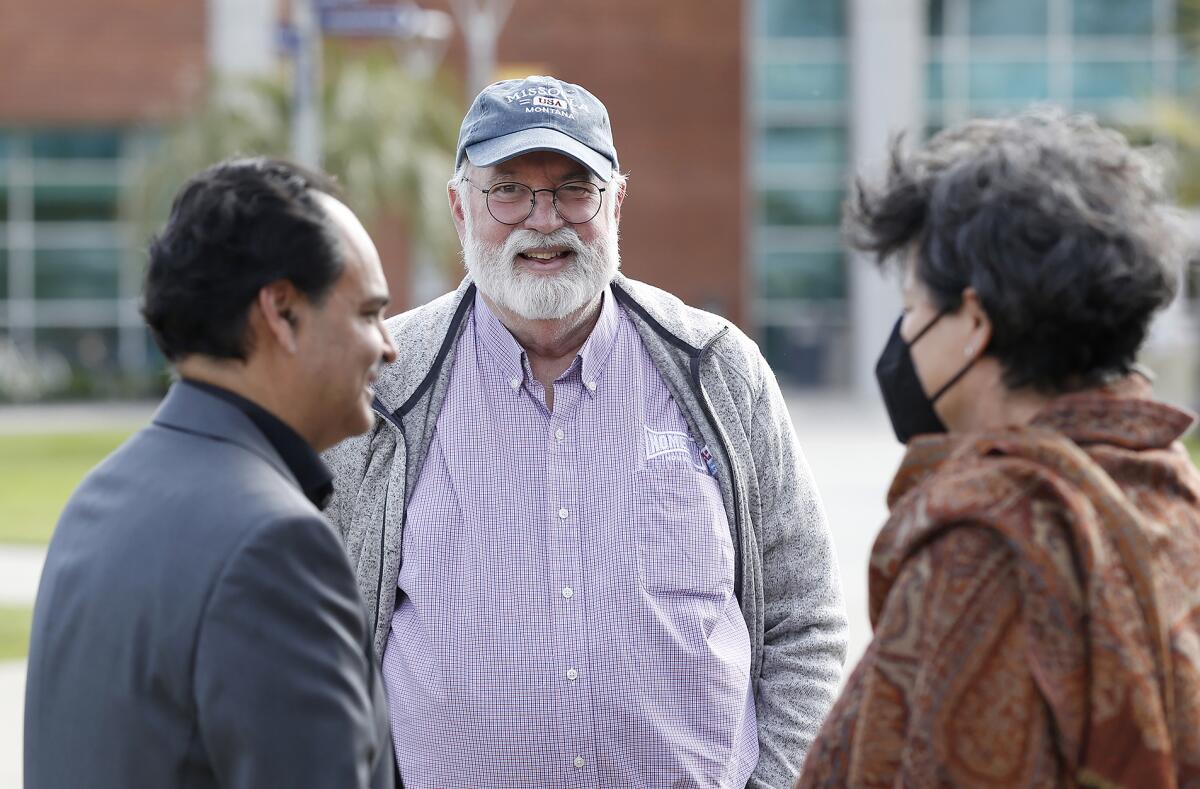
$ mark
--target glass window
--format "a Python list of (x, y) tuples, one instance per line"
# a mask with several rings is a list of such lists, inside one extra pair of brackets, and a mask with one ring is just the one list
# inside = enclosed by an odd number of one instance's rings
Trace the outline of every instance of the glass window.
[(0, 300), (8, 299), (8, 279), (9, 275), (8, 266), (8, 260), (9, 256), (6, 248), (0, 246)]
[(113, 184), (92, 184), (49, 185), (43, 184), (34, 186), (34, 221), (46, 222), (57, 221), (113, 221), (117, 220), (119, 199), (117, 186)]
[(842, 63), (804, 64), (782, 61), (767, 62), (763, 65), (760, 83), (763, 100), (768, 101), (844, 101), (846, 88), (845, 83), (846, 69)]
[(1200, 65), (1189, 59), (1185, 58), (1178, 61), (1176, 71), (1177, 84), (1176, 89), (1177, 93), (1183, 96), (1195, 96), (1200, 86)]
[(61, 355), (73, 368), (94, 372), (115, 370), (118, 365), (118, 335), (116, 327), (91, 327), (75, 328), (46, 327), (37, 329), (33, 338), (40, 353), (52, 352)]
[(944, 21), (945, 5), (944, 0), (930, 0), (927, 9), (927, 14), (928, 32), (931, 37), (938, 37), (944, 34)]
[(0, 162), (7, 158), (9, 150), (9, 133), (0, 129)]
[(938, 61), (930, 61), (926, 67), (926, 96), (929, 101), (940, 101), (945, 98), (944, 87), (944, 66), (942, 62)]
[(111, 249), (40, 249), (35, 251), (34, 264), (35, 296), (39, 299), (69, 299), (76, 298), (93, 299), (116, 298), (118, 294), (118, 283), (120, 256), (118, 250)]
[(762, 26), (761, 33), (768, 37), (839, 37), (845, 34), (845, 19), (842, 0), (761, 0), (760, 22)]
[(831, 357), (837, 347), (832, 339), (836, 330), (824, 329), (820, 331), (804, 330), (791, 326), (767, 325), (762, 330), (762, 351), (772, 370), (792, 383), (804, 386), (828, 386), (831, 382)]
[(1152, 35), (1154, 28), (1154, 3), (1147, 0), (1074, 0), (1073, 20), (1075, 35), (1121, 35), (1125, 36)]
[(1191, 260), (1185, 267), (1183, 275), (1183, 287), (1181, 295), (1190, 302), (1195, 302), (1200, 301), (1200, 260)]
[(792, 164), (805, 165), (828, 165), (842, 167), (846, 162), (846, 131), (839, 127), (768, 126), (760, 129), (759, 163), (769, 165)]
[(843, 299), (846, 293), (843, 257), (840, 251), (823, 252), (773, 252), (764, 254), (758, 269), (758, 293), (771, 298), (810, 300)]
[(1154, 79), (1152, 63), (1145, 61), (1087, 61), (1075, 63), (1073, 71), (1074, 94), (1077, 99), (1097, 99), (1143, 97), (1152, 95), (1154, 87)]
[(148, 328), (144, 328), (143, 333), (143, 340), (146, 350), (146, 365), (145, 369), (156, 372), (166, 372), (168, 364), (166, 360)]
[(760, 192), (760, 214), (763, 224), (767, 226), (826, 225), (837, 225), (840, 221), (843, 193), (841, 189), (829, 190), (799, 189), (784, 190), (774, 189)]
[(36, 131), (32, 136), (32, 149), (34, 158), (67, 159), (116, 159), (120, 154), (120, 134), (114, 130), (58, 130), (49, 129)]
[(1190, 2), (1175, 2), (1175, 20), (1174, 32), (1183, 39), (1182, 43), (1191, 51), (1194, 51), (1200, 37), (1200, 3)]
[(1049, 94), (1048, 69), (1046, 63), (1012, 63), (972, 62), (969, 68), (969, 91), (971, 100), (1002, 101), (1020, 104), (1047, 99)]
[(0, 224), (4, 223), (8, 221), (9, 207), (9, 189), (7, 184), (4, 179), (3, 163), (0, 161)]
[(1048, 13), (1049, 3), (1044, 0), (970, 0), (969, 23), (970, 34), (977, 36), (992, 36), (1045, 35), (1048, 30)]

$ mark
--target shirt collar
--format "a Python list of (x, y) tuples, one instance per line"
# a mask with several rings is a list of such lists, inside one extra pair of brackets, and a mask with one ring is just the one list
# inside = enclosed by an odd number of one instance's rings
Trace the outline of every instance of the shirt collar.
[(242, 411), (260, 431), (276, 451), (295, 477), (305, 496), (319, 509), (323, 509), (329, 502), (333, 493), (332, 475), (319, 456), (305, 440), (282, 420), (252, 401), (222, 387), (207, 383), (183, 378), (182, 383), (199, 389), (220, 398)]
[(481, 293), (477, 289), (474, 300), (474, 312), (475, 328), (479, 343), (498, 367), (514, 393), (518, 393), (525, 378), (525, 367), (523, 363), (524, 350), (487, 304)]
[(585, 388), (594, 397), (598, 388), (598, 383), (606, 368), (616, 343), (620, 314), (610, 287), (603, 291), (601, 313), (593, 330), (578, 353), (581, 363), (581, 373)]
[[(498, 367), (514, 392), (518, 392), (526, 378), (525, 351), (488, 305), (477, 290), (474, 303), (477, 335), (482, 346)], [(606, 368), (616, 342), (619, 327), (620, 313), (610, 287), (602, 292), (601, 312), (593, 329), (577, 355), (584, 387), (590, 396), (595, 396), (600, 378)]]

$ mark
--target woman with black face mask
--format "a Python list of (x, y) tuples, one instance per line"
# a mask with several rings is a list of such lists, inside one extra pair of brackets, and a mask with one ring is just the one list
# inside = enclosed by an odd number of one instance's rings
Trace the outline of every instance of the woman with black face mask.
[(908, 450), (887, 496), (891, 514), (874, 544), (870, 565), (871, 644), (809, 752), (799, 786), (1097, 786), (1176, 787), (1200, 783), (1200, 476), (1178, 441), (1194, 417), (1152, 398), (1149, 380), (1134, 364), (1153, 314), (1174, 296), (1172, 263), (1181, 247), (1155, 168), (1119, 136), (1086, 119), (1043, 110), (1006, 119), (971, 122), (943, 132), (915, 152), (896, 147), (883, 184), (859, 184), (848, 210), (851, 243), (903, 268), (904, 310), (877, 363), (878, 383), (895, 431)]

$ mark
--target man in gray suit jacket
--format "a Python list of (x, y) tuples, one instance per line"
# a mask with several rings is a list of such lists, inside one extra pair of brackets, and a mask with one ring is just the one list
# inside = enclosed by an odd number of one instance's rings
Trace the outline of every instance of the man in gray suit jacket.
[(376, 250), (359, 222), (322, 177), (281, 162), (246, 158), (216, 165), (190, 181), (176, 198), (168, 225), (151, 246), (143, 310), (156, 342), (181, 375), (148, 425), (88, 475), (63, 512), (49, 549), (34, 614), (25, 712), (25, 784), (28, 789), (167, 787), (392, 787), (394, 779), (386, 706), (353, 573), (338, 538), (317, 509), (332, 493), (331, 476), (315, 453), (370, 426), (375, 372), (396, 354), (381, 321), (388, 293)]

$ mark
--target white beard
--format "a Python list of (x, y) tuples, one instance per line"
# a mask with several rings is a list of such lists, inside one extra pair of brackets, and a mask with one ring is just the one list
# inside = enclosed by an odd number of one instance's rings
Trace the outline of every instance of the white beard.
[[(467, 270), (481, 291), (498, 305), (527, 320), (550, 320), (563, 318), (598, 296), (619, 270), (618, 232), (615, 222), (610, 223), (608, 231), (589, 246), (584, 244), (573, 228), (565, 226), (547, 235), (528, 229), (515, 229), (502, 245), (491, 245), (479, 239), (474, 232), (469, 212), (467, 212), (462, 256)], [(519, 253), (545, 247), (564, 247), (574, 253), (574, 258), (558, 271), (546, 274), (536, 274), (519, 266), (516, 257)]]

